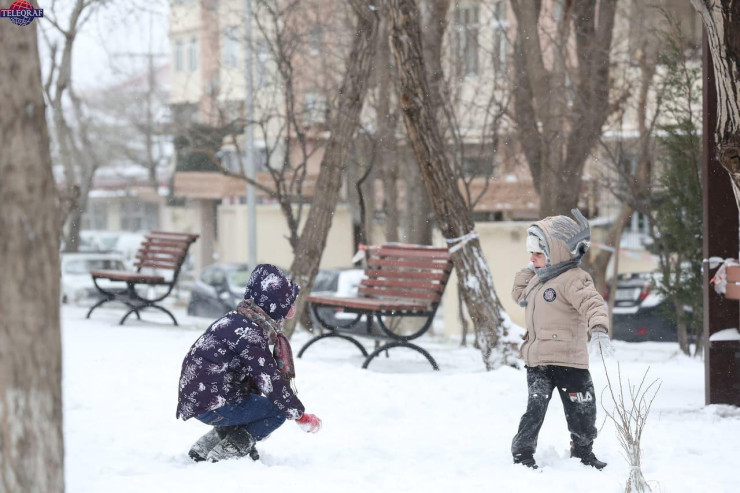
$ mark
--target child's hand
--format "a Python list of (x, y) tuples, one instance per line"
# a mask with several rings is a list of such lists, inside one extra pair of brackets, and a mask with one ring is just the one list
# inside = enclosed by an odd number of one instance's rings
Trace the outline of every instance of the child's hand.
[(322, 421), (316, 416), (308, 413), (304, 413), (296, 422), (300, 428), (304, 431), (308, 433), (316, 433), (321, 429), (322, 425)]
[(615, 351), (613, 346), (607, 333), (600, 330), (592, 329), (591, 339), (589, 345), (589, 353), (592, 357), (597, 356), (602, 356), (605, 358), (610, 358), (614, 356)]

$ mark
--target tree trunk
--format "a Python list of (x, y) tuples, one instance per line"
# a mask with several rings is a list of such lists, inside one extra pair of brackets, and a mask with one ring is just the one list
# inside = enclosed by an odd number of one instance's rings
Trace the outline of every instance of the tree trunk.
[[(445, 154), (433, 106), (429, 98), (430, 93), (424, 66), (418, 9), (414, 0), (389, 0), (389, 12), (392, 20), (391, 43), (398, 73), (397, 90), (410, 144), (414, 151), (426, 189), (435, 209), (437, 221), (443, 236), (447, 239), (460, 238), (471, 233), (474, 225), (470, 213), (456, 184), (449, 180), (452, 172)], [(483, 256), (480, 243), (475, 235), (457, 243), (458, 248), (451, 252), (457, 275), (465, 287), (464, 296), (467, 308), (473, 322), (486, 369), (491, 370), (505, 364), (513, 364), (516, 357), (514, 348), (506, 342), (507, 328), (504, 324), (501, 305), (495, 292), (491, 275)]]
[[(356, 33), (348, 60), (343, 82), (339, 94), (338, 108), (330, 126), (331, 136), (328, 142), (317, 180), (320, 186), (314, 196), (306, 222), (300, 236), (291, 270), (292, 278), (303, 288), (296, 303), (298, 313), (303, 313), (306, 305), (305, 301), (318, 270), (337, 202), (353, 136), (357, 127), (366, 92), (376, 46), (379, 19), (371, 2), (360, 0), (352, 0), (352, 5), (357, 17)], [(294, 331), (297, 318), (286, 321), (284, 331), (289, 338)]]
[(718, 160), (729, 173), (738, 208), (740, 209), (740, 2), (733, 0), (691, 0), (693, 5), (701, 15), (708, 38), (714, 71), (718, 106), (716, 136)]
[(0, 284), (0, 446), (0, 491), (8, 493), (55, 493), (64, 491), (61, 376), (61, 346), (59, 312), (59, 231), (56, 190), (52, 173), (37, 41), (37, 22), (20, 28), (8, 22), (0, 22), (0, 42), (7, 55), (0, 58), (0, 147), (0, 201), (3, 205), (0, 218), (0, 270), (2, 277)]
[[(419, 14), (424, 18), (423, 23), (425, 27), (422, 32), (422, 42), (425, 71), (430, 91), (430, 99), (437, 122), (440, 122), (443, 114), (444, 94), (444, 71), (442, 65), (442, 55), (443, 41), (447, 25), (447, 14), (451, 0), (425, 0), (424, 5), (424, 12)], [(406, 186), (405, 222), (405, 242), (427, 245), (432, 243), (433, 217), (432, 205), (426, 193), (423, 182), (417, 164), (403, 160)]]
[(385, 241), (390, 242), (399, 242), (399, 196), (398, 192), (399, 158), (396, 136), (396, 131), (398, 119), (398, 110), (391, 110), (393, 87), (389, 41), (389, 32), (387, 14), (380, 21), (380, 32), (378, 42), (378, 60), (377, 64), (378, 84), (378, 108), (377, 112), (378, 142), (377, 148), (378, 156), (378, 174), (382, 180)]
[[(527, 2), (520, 0), (510, 0), (517, 22), (517, 36), (514, 53), (514, 83), (515, 107), (514, 118), (523, 152), (531, 172), (534, 185), (540, 197), (540, 216), (565, 214), (578, 204), (585, 162), (601, 133), (601, 128), (609, 115), (610, 67), (610, 51), (617, 0), (579, 0), (563, 3), (563, 20), (555, 20), (555, 34), (544, 42), (540, 34), (540, 15), (549, 10), (542, 8), (542, 2)], [(575, 65), (575, 70), (569, 71), (570, 65)], [(576, 42), (571, 43), (571, 32)], [(575, 63), (564, 63), (573, 58)]]

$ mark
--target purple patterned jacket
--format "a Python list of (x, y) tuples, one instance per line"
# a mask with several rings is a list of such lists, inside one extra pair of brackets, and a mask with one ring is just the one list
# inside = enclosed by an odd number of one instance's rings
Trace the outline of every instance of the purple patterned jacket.
[(198, 339), (191, 347), (183, 362), (179, 386), (177, 417), (185, 420), (225, 405), (238, 403), (248, 397), (250, 393), (261, 393), (277, 406), (287, 419), (297, 419), (304, 413), (304, 407), (280, 373), (269, 349), (269, 341), (263, 329), (233, 310), (215, 321)]

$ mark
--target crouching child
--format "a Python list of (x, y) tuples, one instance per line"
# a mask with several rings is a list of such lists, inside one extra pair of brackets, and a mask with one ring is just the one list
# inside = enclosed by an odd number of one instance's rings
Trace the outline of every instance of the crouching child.
[[(307, 412), (290, 384), (295, 375), (291, 350), (287, 339), (281, 332), (283, 321), (295, 315), (295, 302), (300, 289), (281, 270), (271, 264), (260, 264), (253, 270), (247, 285), (244, 298), (237, 308), (215, 321), (193, 344), (184, 359), (180, 376), (177, 417), (186, 420), (193, 417), (213, 428), (199, 439), (190, 449), (189, 456), (196, 461), (216, 462), (221, 460), (249, 456), (256, 461), (259, 457), (254, 444), (267, 437), (287, 420), (294, 420), (305, 432), (314, 433), (321, 429), (321, 419)], [(275, 345), (272, 353), (269, 345)]]

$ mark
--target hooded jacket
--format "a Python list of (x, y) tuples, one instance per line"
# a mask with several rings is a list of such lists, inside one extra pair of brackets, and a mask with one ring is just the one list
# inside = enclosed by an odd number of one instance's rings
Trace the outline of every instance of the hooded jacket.
[[(595, 326), (608, 327), (608, 312), (603, 298), (597, 291), (589, 274), (579, 267), (573, 267), (543, 282), (530, 268), (523, 269), (516, 274), (512, 294), (515, 301), (521, 305), (525, 305), (526, 334), (524, 343), (521, 348), (521, 355), (528, 367), (543, 365), (557, 365), (584, 369), (588, 369), (588, 357), (587, 342)], [(588, 247), (582, 247), (583, 242), (571, 252), (568, 243), (573, 237), (573, 231), (578, 231), (578, 224), (565, 216), (553, 216), (534, 223), (530, 229), (536, 231), (544, 243), (549, 267), (555, 267), (580, 258)]]
[[(177, 417), (185, 420), (228, 404), (236, 404), (248, 398), (251, 393), (259, 393), (268, 398), (282, 413), (287, 419), (299, 419), (305, 408), (282, 375), (269, 349), (270, 337), (259, 323), (244, 316), (237, 310), (226, 314), (214, 322), (194, 343), (183, 360), (179, 386)], [(299, 289), (280, 269), (269, 264), (261, 264), (255, 268), (250, 277), (245, 294), (259, 306), (265, 314), (277, 323), (283, 320), (296, 299)]]

